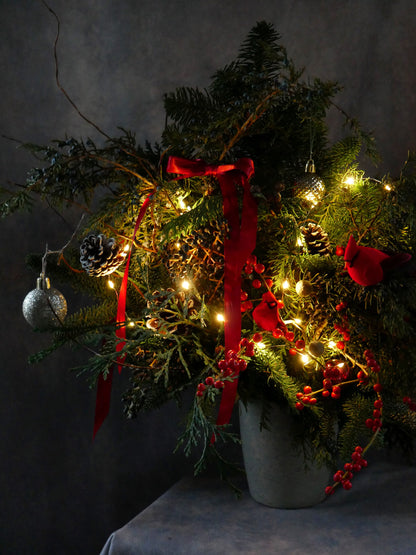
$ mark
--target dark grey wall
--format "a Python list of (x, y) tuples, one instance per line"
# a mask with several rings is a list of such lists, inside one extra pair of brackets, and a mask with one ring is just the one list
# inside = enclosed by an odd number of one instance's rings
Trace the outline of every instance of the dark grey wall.
[[(414, 71), (416, 51), (416, 9), (413, 0), (308, 0), (191, 0), (49, 0), (62, 22), (59, 48), (61, 81), (83, 112), (110, 134), (116, 134), (118, 125), (135, 130), (139, 139), (157, 139), (163, 126), (162, 93), (181, 85), (207, 85), (210, 74), (233, 58), (243, 38), (256, 21), (265, 19), (274, 23), (296, 64), (307, 66), (308, 75), (337, 80), (346, 86), (338, 102), (376, 133), (384, 162), (376, 172), (398, 172), (409, 148), (416, 148), (416, 76)], [(47, 209), (1, 222), (1, 294), (0, 471), (1, 502), (0, 551), (5, 554), (96, 554), (111, 531), (129, 519), (180, 476), (184, 469), (181, 456), (171, 456), (179, 417), (171, 407), (129, 423), (123, 419), (118, 399), (125, 377), (116, 380), (111, 417), (92, 444), (91, 435), (95, 395), (67, 369), (83, 360), (81, 353), (63, 353), (38, 366), (27, 366), (26, 357), (47, 342), (31, 330), (21, 316), (21, 302), (28, 291), (34, 287), (34, 277), (23, 267), (26, 252), (42, 251), (47, 241), (51, 248), (60, 248), (70, 235), (78, 216), (66, 213), (67, 224)], [(56, 23), (40, 0), (0, 0), (0, 133), (26, 141), (43, 142), (66, 135), (96, 136), (96, 132), (80, 119), (55, 86), (52, 50)], [(22, 182), (33, 161), (12, 142), (0, 139), (0, 181), (14, 180)], [(71, 304), (77, 301), (64, 290)]]

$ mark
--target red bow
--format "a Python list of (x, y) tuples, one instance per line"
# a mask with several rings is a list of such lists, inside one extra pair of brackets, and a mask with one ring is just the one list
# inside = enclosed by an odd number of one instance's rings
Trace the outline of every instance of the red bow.
[[(200, 160), (194, 161), (176, 157), (170, 157), (168, 162), (167, 171), (186, 177), (212, 175), (218, 178), (223, 198), (223, 212), (230, 229), (229, 237), (224, 240), (224, 323), (225, 349), (238, 352), (241, 335), (241, 303), (240, 299), (241, 285), (241, 273), (247, 259), (254, 249), (256, 242), (257, 220), (257, 204), (250, 191), (249, 179), (254, 173), (254, 162), (246, 157), (239, 160), (234, 164), (222, 165), (207, 164)], [(233, 381), (226, 381), (222, 397), (217, 420), (218, 425), (227, 424), (230, 420), (235, 400), (238, 382), (238, 370), (235, 370)], [(243, 198), (242, 211), (240, 216), (237, 183), (243, 187)]]

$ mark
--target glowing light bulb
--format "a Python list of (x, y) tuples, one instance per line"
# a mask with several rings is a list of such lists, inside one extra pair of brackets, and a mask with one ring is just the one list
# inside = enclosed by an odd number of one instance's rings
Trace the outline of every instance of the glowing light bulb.
[(126, 244), (123, 249), (123, 250), (126, 254), (129, 250), (130, 248), (130, 245), (128, 244)]
[(301, 237), (298, 237), (296, 243), (297, 246), (303, 246), (303, 242)]
[(287, 279), (283, 281), (281, 287), (285, 290), (290, 288), (290, 283)]
[(264, 349), (266, 348), (266, 344), (262, 342), (257, 342), (256, 345), (257, 348), (260, 349)]
[(392, 186), (390, 184), (386, 184), (385, 183), (384, 188), (386, 191), (390, 191), (392, 190)]
[(190, 207), (185, 203), (183, 198), (181, 196), (178, 200), (178, 205), (181, 210), (188, 211), (190, 210)]
[(301, 357), (302, 362), (304, 365), (311, 361), (310, 357), (306, 354), (302, 354)]
[(330, 349), (334, 349), (336, 346), (336, 342), (332, 341), (329, 341), (328, 345)]
[(344, 178), (343, 182), (345, 185), (352, 186), (355, 184), (355, 179), (353, 175), (348, 175)]
[(191, 282), (188, 282), (190, 281), (184, 279), (181, 283), (181, 288), (185, 290), (189, 290), (191, 287)]
[(295, 318), (294, 321), (297, 325), (300, 325), (302, 322), (303, 321), (299, 318)]
[(216, 319), (217, 321), (222, 323), (225, 322), (225, 318), (223, 314), (219, 313), (216, 314)]
[(128, 323), (129, 327), (134, 327), (135, 326), (135, 322), (131, 321)]
[(109, 279), (107, 282), (107, 284), (110, 289), (114, 289), (115, 287), (115, 285), (113, 281)]
[(179, 250), (181, 246), (182, 245), (178, 242), (175, 243), (175, 247), (178, 251)]

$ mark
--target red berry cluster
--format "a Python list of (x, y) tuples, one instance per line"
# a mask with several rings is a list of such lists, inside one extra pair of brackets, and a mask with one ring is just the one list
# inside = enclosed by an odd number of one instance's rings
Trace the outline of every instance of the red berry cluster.
[(408, 406), (409, 410), (414, 411), (412, 412), (416, 411), (416, 402), (411, 399), (410, 397), (406, 396), (403, 398), (403, 402)]
[(342, 360), (333, 359), (326, 362), (325, 368), (323, 372), (323, 387), (322, 396), (326, 398), (330, 396), (335, 399), (339, 399), (341, 394), (341, 388), (338, 384), (347, 379), (349, 374), (349, 366)]
[(373, 417), (366, 419), (365, 424), (367, 428), (371, 429), (373, 433), (377, 432), (381, 428), (382, 424), (382, 413), (383, 401), (379, 398), (374, 401)]
[[(265, 272), (265, 266), (261, 263), (257, 262), (257, 259), (255, 255), (250, 255), (245, 264), (244, 271), (247, 275), (251, 275), (254, 272), (260, 275)], [(242, 291), (241, 296), (242, 305), (241, 310), (243, 312), (247, 310), (251, 310), (253, 306), (252, 302), (248, 300), (248, 294)], [(256, 289), (260, 289), (262, 285), (262, 281), (258, 278), (254, 278), (251, 283), (252, 287)], [(264, 279), (266, 286), (270, 288), (272, 284), (272, 280), (268, 278)]]
[[(303, 340), (297, 340), (295, 343), (295, 347), (290, 348), (289, 351), (288, 351), (290, 355), (295, 355), (300, 352), (298, 351), (303, 351), (305, 348), (305, 341)], [(290, 334), (294, 332), (287, 332), (286, 335), (286, 339), (289, 333), (289, 338), (291, 338), (292, 337)], [(293, 340), (294, 338), (294, 334), (293, 338), (288, 340), (294, 341)]]
[(367, 366), (371, 371), (375, 373), (379, 373), (380, 369), (380, 366), (375, 359), (373, 352), (368, 349), (364, 351), (364, 357), (366, 358), (366, 362)]
[[(237, 353), (230, 348), (226, 353), (224, 358), (218, 362), (218, 367), (222, 375), (226, 377), (231, 376), (245, 370), (247, 366), (247, 361), (239, 357)], [(249, 342), (250, 346), (245, 351), (246, 356), (253, 356), (254, 352), (254, 344)]]
[(357, 446), (353, 452), (351, 456), (351, 462), (345, 463), (344, 470), (339, 470), (335, 473), (333, 477), (334, 485), (329, 486), (325, 489), (325, 493), (329, 495), (333, 494), (335, 489), (336, 485), (341, 484), (344, 489), (347, 490), (351, 489), (352, 485), (351, 481), (354, 474), (360, 471), (368, 466), (367, 460), (363, 458), (363, 449), (361, 446)]
[[(340, 333), (343, 337), (343, 341), (337, 341), (336, 345), (338, 349), (343, 350), (345, 349), (345, 342), (350, 340), (350, 330), (348, 324), (348, 318), (346, 314), (342, 315), (343, 324), (335, 323), (333, 328)], [(347, 306), (346, 302), (342, 302), (336, 305), (336, 310), (339, 312), (343, 311)]]
[(241, 291), (240, 295), (241, 305), (241, 312), (244, 312), (252, 309), (253, 307), (253, 302), (250, 300), (248, 300), (248, 293), (244, 291)]
[[(366, 359), (366, 365), (369, 371), (371, 371), (377, 374), (380, 372), (380, 366), (376, 360), (372, 351), (368, 349), (364, 351), (364, 356)], [(357, 373), (357, 377), (361, 385), (367, 385), (369, 381), (369, 372), (362, 369)], [(378, 387), (382, 387), (379, 383), (374, 385)]]
[(312, 405), (310, 406), (316, 405), (317, 401), (316, 397), (311, 396), (312, 392), (312, 388), (310, 386), (306, 386), (303, 388), (303, 392), (299, 392), (295, 395), (298, 400), (295, 405), (295, 406), (298, 410), (302, 410), (306, 405)]
[[(222, 389), (224, 386), (224, 382), (222, 378), (225, 378), (236, 375), (243, 371), (247, 368), (247, 361), (241, 358), (237, 352), (229, 348), (225, 354), (225, 357), (218, 362), (218, 367), (220, 371), (220, 377), (216, 379), (212, 376), (208, 376), (205, 380), (205, 383), (198, 383), (196, 395), (202, 397), (207, 387), (213, 387), (216, 389)], [(240, 348), (244, 355), (250, 357), (254, 355), (254, 342), (252, 342), (246, 338), (243, 338), (240, 343)], [(261, 340), (261, 334), (255, 334), (252, 339), (257, 339), (257, 342)]]
[(254, 255), (250, 255), (246, 262), (246, 264), (244, 268), (244, 270), (246, 274), (250, 274), (254, 271), (259, 274), (262, 274), (265, 270), (265, 266), (262, 264), (257, 262), (257, 257)]
[(369, 380), (369, 375), (366, 371), (362, 370), (360, 370), (357, 374), (357, 379), (359, 380), (359, 384), (362, 385), (367, 385)]
[(205, 380), (205, 384), (203, 383), (199, 383), (197, 387), (197, 389), (196, 396), (201, 397), (204, 395), (205, 389), (206, 391), (207, 387), (213, 387), (216, 389), (221, 389), (224, 387), (224, 383), (221, 379), (216, 379), (212, 376), (208, 376)]

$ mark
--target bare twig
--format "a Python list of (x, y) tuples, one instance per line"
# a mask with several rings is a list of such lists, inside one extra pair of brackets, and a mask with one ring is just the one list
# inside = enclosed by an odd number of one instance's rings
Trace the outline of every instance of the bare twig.
[(44, 280), (46, 276), (47, 256), (53, 254), (59, 254), (59, 261), (63, 255), (63, 251), (69, 246), (76, 234), (86, 214), (82, 214), (81, 218), (69, 240), (65, 244), (60, 250), (49, 250), (48, 245), (46, 247), (45, 253), (42, 258), (42, 276)]
[(54, 17), (56, 21), (57, 25), (57, 31), (55, 39), (53, 48), (55, 65), (55, 77), (56, 83), (58, 87), (68, 101), (76, 111), (80, 117), (90, 125), (96, 129), (99, 133), (105, 137), (110, 140), (111, 138), (107, 133), (103, 131), (100, 127), (87, 117), (83, 114), (62, 85), (59, 78), (59, 68), (57, 51), (57, 47), (60, 35), (60, 20), (58, 16), (54, 10), (47, 4), (45, 0), (41, 0), (44, 5), (48, 10)]

